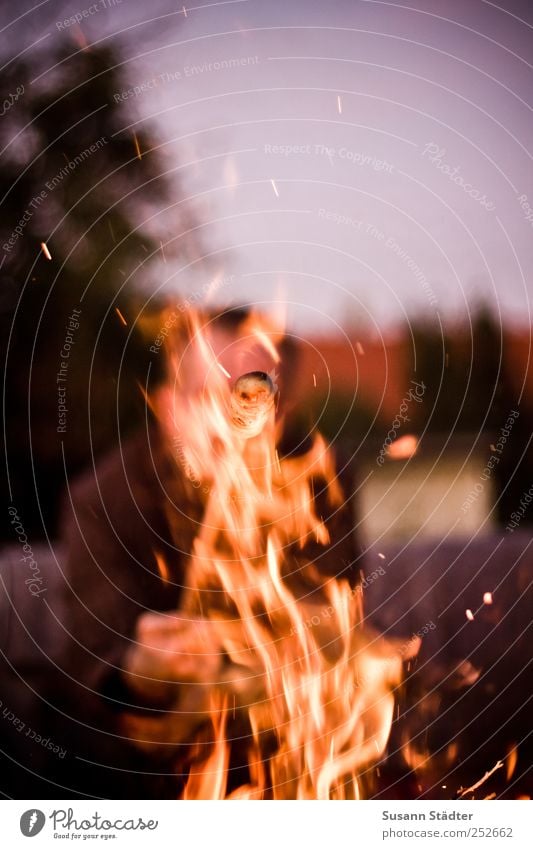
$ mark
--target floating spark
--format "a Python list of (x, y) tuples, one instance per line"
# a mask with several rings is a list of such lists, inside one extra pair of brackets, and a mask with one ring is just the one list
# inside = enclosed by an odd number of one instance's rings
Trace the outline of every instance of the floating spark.
[(47, 246), (45, 242), (41, 242), (40, 246), (43, 253), (47, 260), (52, 260), (52, 257)]
[(515, 745), (510, 751), (507, 759), (506, 772), (506, 779), (508, 783), (513, 775), (515, 770), (518, 758), (518, 749)]
[(416, 436), (409, 434), (399, 437), (390, 444), (387, 450), (388, 456), (392, 459), (398, 460), (409, 459), (416, 454), (418, 447), (418, 440)]
[(119, 308), (117, 307), (115, 310), (117, 315), (124, 326), (127, 326), (127, 322), (124, 317)]
[(168, 582), (169, 577), (169, 573), (167, 565), (163, 556), (158, 551), (154, 551), (154, 555), (156, 560), (158, 571), (162, 579), (165, 583)]
[(140, 160), (142, 159), (142, 156), (138, 140), (136, 134), (137, 133), (133, 133), (134, 144), (135, 146), (137, 158)]
[(218, 367), (222, 372), (228, 379), (231, 379), (231, 375), (218, 360), (216, 363), (216, 364)]

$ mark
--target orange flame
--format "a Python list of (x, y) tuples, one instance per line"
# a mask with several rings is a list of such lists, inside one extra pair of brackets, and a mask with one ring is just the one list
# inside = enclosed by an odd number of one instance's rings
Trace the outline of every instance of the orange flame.
[[(363, 632), (361, 595), (344, 580), (322, 580), (304, 552), (307, 544), (326, 546), (330, 541), (325, 521), (315, 513), (313, 487), (319, 482), (333, 511), (343, 504), (343, 494), (337, 479), (332, 454), (318, 433), (306, 455), (280, 458), (276, 449), (277, 424), (273, 405), (261, 433), (248, 438), (231, 424), (231, 388), (198, 314), (191, 312), (188, 345), (174, 351), (170, 361), (172, 381), (163, 396), (162, 418), (171, 443), (180, 442), (180, 461), (188, 477), (203, 486), (208, 495), (202, 524), (194, 542), (181, 607), (188, 614), (210, 618), (216, 628), (227, 659), (227, 674), (214, 685), (209, 716), (214, 730), (209, 749), (193, 761), (183, 799), (262, 798), (287, 799), (359, 799), (363, 792), (362, 775), (385, 751), (394, 711), (394, 690), (401, 678), (402, 655)], [(227, 785), (232, 742), (228, 734), (228, 695), (250, 728), (246, 744), (249, 781), (235, 788)], [(276, 332), (257, 316), (246, 322), (246, 331), (277, 363)], [(183, 368), (184, 349), (202, 371), (202, 380), (185, 392)], [(314, 582), (314, 602), (300, 600), (294, 581), (303, 575)], [(173, 394), (170, 385), (181, 388)]]

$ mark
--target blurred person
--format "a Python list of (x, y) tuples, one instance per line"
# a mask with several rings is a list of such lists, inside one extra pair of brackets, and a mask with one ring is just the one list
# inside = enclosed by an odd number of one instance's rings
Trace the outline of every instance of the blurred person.
[[(209, 488), (186, 469), (181, 445), (151, 408), (160, 413), (173, 394), (202, 392), (206, 370), (193, 348), (180, 361), (180, 388), (167, 382), (152, 394), (144, 428), (67, 489), (61, 545), (53, 551), (34, 551), (46, 592), (35, 599), (20, 582), (20, 551), (6, 552), (0, 564), (1, 665), (2, 722), (0, 726), (1, 787), (5, 795), (21, 798), (33, 797), (176, 798), (181, 793), (191, 758), (213, 735), (206, 716), (214, 681), (241, 705), (263, 697), (260, 677), (243, 677), (225, 655), (215, 623), (186, 608), (186, 572), (194, 542), (204, 521)], [(370, 581), (365, 593), (366, 620), (384, 634), (402, 639), (422, 633), (422, 648), (398, 695), (400, 717), (393, 725), (387, 764), (382, 764), (379, 798), (453, 797), (458, 787), (475, 783), (493, 758), (501, 758), (518, 743), (518, 762), (508, 791), (504, 790), (506, 770), (498, 770), (486, 787), (497, 792), (530, 792), (527, 773), (531, 750), (527, 748), (530, 651), (526, 627), (531, 596), (531, 536), (520, 532), (504, 538), (476, 538), (455, 546), (444, 542), (427, 552), (416, 540), (399, 551), (387, 550), (386, 579)], [(250, 344), (247, 311), (234, 310), (204, 317), (214, 357), (232, 377), (249, 372), (279, 370), (280, 402), (278, 416), (285, 419), (277, 449), (282, 457), (307, 451), (311, 436), (292, 426), (291, 389), (298, 377), (297, 351), (287, 338), (280, 343), (281, 364), (278, 368), (264, 347)], [(363, 561), (354, 536), (353, 469), (343, 461), (342, 446), (334, 445), (347, 503), (334, 513), (317, 490), (316, 512), (323, 517), (330, 532), (331, 545), (308, 544), (292, 558), (292, 590), (302, 605), (312, 605), (322, 577), (346, 577), (354, 587)], [(401, 751), (406, 736), (427, 754), (438, 753), (421, 773), (410, 772)], [(235, 718), (229, 717), (228, 735), (245, 739), (249, 731), (239, 710)], [(470, 623), (465, 617), (466, 597), (472, 606), (495, 587), (494, 595)], [(190, 333), (184, 321), (174, 328), (177, 349), (184, 353)], [(229, 765), (238, 784), (246, 780), (244, 764), (238, 758)], [(460, 755), (455, 765), (444, 758), (453, 743)], [(384, 555), (369, 551), (364, 562)]]

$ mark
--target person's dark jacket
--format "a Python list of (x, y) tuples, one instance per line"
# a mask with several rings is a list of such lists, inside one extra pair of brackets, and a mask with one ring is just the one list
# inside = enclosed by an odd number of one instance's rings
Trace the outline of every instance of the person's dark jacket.
[[(202, 520), (206, 495), (186, 477), (155, 425), (131, 439), (68, 489), (64, 523), (65, 577), (63, 587), (66, 639), (63, 668), (58, 685), (65, 713), (71, 717), (65, 724), (69, 745), (76, 753), (80, 766), (74, 790), (112, 796), (176, 796), (176, 785), (171, 764), (153, 758), (145, 759), (125, 738), (120, 720), (125, 711), (148, 710), (123, 684), (124, 657), (133, 640), (137, 620), (145, 611), (166, 611), (178, 609), (187, 560)], [(330, 508), (319, 481), (316, 490), (316, 510), (326, 521), (332, 542), (327, 548), (312, 543), (300, 555), (302, 564), (310, 559), (320, 574), (349, 577), (353, 582), (358, 574), (353, 532), (353, 510), (349, 471), (344, 469), (346, 500), (339, 510)], [(302, 572), (302, 580), (295, 584), (302, 596), (311, 591)], [(157, 562), (163, 560), (167, 571), (163, 578)]]

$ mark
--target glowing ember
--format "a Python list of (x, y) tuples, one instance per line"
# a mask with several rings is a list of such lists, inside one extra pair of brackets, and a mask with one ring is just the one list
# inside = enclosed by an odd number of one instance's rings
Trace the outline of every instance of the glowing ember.
[(485, 783), (495, 772), (504, 766), (503, 761), (498, 761), (493, 768), (486, 772), (481, 779), (467, 789), (461, 789), (459, 794), (459, 798), (462, 798), (468, 794), (472, 793)]
[(124, 326), (127, 326), (127, 322), (123, 315), (118, 307), (114, 309), (121, 322)]
[(47, 260), (52, 260), (52, 257), (46, 243), (41, 241), (40, 246), (42, 251)]
[(492, 593), (490, 592), (485, 592), (483, 596), (483, 603), (487, 605), (491, 605), (493, 602)]
[(142, 156), (138, 139), (135, 133), (133, 133), (134, 144), (136, 152), (137, 157), (140, 161), (142, 158)]
[(515, 745), (510, 751), (508, 756), (506, 760), (506, 779), (508, 783), (513, 775), (515, 770), (518, 758), (518, 750)]
[(231, 378), (231, 375), (219, 361), (217, 361), (216, 364), (217, 366), (221, 371), (227, 378)]
[(154, 553), (159, 574), (164, 582), (167, 582), (169, 578), (169, 573), (167, 565), (163, 556), (159, 552), (155, 551)]
[[(344, 580), (321, 579), (312, 563), (304, 558), (305, 545), (329, 545), (329, 530), (315, 511), (313, 487), (319, 481), (333, 512), (344, 503), (331, 454), (318, 433), (308, 453), (281, 459), (275, 447), (280, 425), (275, 420), (275, 384), (265, 372), (246, 373), (231, 386), (221, 371), (207, 330), (202, 327), (199, 316), (191, 311), (188, 347), (203, 364), (199, 390), (174, 393), (173, 387), (182, 380), (177, 364), (183, 351), (176, 351), (171, 361), (172, 371), (162, 410), (170, 441), (180, 434), (181, 458), (208, 493), (203, 520), (193, 545), (179, 616), (208, 618), (217, 632), (231, 671), (212, 685), (208, 713), (213, 728), (210, 740), (192, 748), (189, 777), (183, 799), (354, 799), (362, 796), (361, 776), (384, 752), (393, 718), (395, 689), (401, 679), (402, 651), (363, 631), (361, 595)], [(249, 777), (238, 786), (227, 786), (232, 746), (243, 748)], [(272, 355), (272, 330), (256, 316), (245, 332)], [(316, 585), (312, 600), (301, 601), (292, 586), (299, 571)], [(227, 729), (232, 716), (243, 717), (249, 730), (233, 743)]]
[(389, 445), (387, 453), (393, 459), (408, 459), (416, 453), (418, 446), (418, 439), (413, 435), (405, 435), (396, 439)]
[(466, 609), (466, 617), (469, 621), (473, 621), (474, 619), (474, 615), (471, 609)]

